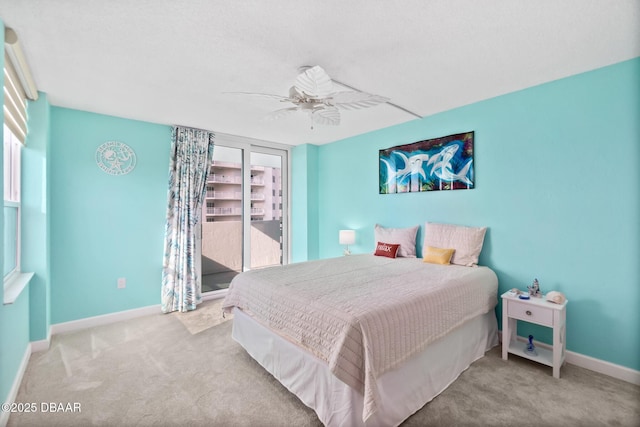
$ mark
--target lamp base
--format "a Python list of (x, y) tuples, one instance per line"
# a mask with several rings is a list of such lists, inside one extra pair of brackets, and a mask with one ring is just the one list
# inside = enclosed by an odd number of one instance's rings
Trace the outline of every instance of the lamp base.
[(351, 253), (348, 247), (344, 249), (343, 254), (345, 256), (351, 255)]

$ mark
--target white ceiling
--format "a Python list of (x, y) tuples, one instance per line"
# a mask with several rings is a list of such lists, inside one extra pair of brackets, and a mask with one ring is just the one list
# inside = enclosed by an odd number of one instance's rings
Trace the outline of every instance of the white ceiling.
[(331, 77), (364, 91), (389, 97), (392, 102), (424, 116), (640, 56), (640, 0), (488, 0), (350, 0), (109, 0), (0, 0), (0, 18), (17, 33), (39, 90), (47, 93), (53, 105), (166, 124), (178, 124), (293, 145), (304, 143), (322, 144), (415, 119), (412, 115), (387, 105), (343, 113), (339, 127), (317, 126), (311, 131), (308, 117), (303, 112), (272, 122), (260, 121), (268, 112), (286, 106), (276, 100), (226, 94), (235, 91), (261, 92), (286, 95), (301, 65), (321, 65)]

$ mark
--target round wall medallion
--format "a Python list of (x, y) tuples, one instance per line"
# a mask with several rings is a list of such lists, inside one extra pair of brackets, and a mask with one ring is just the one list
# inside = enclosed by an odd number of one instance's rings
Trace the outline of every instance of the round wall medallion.
[(109, 141), (100, 145), (96, 151), (96, 164), (105, 172), (112, 175), (123, 175), (132, 171), (136, 164), (136, 156), (133, 150), (127, 145), (121, 142), (115, 141)]

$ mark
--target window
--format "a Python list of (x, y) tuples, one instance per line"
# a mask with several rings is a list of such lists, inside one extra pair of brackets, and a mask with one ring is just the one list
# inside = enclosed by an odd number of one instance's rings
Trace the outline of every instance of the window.
[(21, 152), (22, 144), (6, 125), (4, 125), (3, 133), (4, 141), (4, 258), (3, 271), (5, 279), (15, 273), (20, 271), (20, 173)]
[(21, 272), (21, 152), (27, 138), (27, 124), (26, 99), (37, 100), (38, 94), (19, 44), (16, 33), (12, 29), (5, 27), (5, 43), (3, 93), (4, 91), (3, 108), (3, 139), (4, 203), (4, 240), (3, 245), (4, 253), (3, 262), (4, 296), (3, 304), (12, 304), (35, 274)]
[(4, 102), (3, 106), (4, 118), (3, 130), (4, 212), (4, 248), (3, 271), (4, 282), (6, 283), (16, 274), (20, 273), (21, 199), (20, 171), (21, 161), (21, 151), (26, 139), (27, 130), (26, 97), (21, 81), (13, 66), (9, 55), (5, 53), (4, 70)]

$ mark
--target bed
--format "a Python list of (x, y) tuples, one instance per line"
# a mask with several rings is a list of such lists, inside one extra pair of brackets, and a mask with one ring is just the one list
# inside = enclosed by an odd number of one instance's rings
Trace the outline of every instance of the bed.
[(497, 302), (497, 276), (487, 267), (448, 264), (442, 265), (424, 262), (422, 258), (408, 257), (393, 258), (363, 254), (293, 264), (245, 272), (235, 277), (223, 304), (223, 310), (234, 313), (233, 338), (243, 346), (250, 355), (306, 405), (313, 409), (326, 426), (396, 426), (439, 394), (476, 360), (498, 343), (495, 309)]

